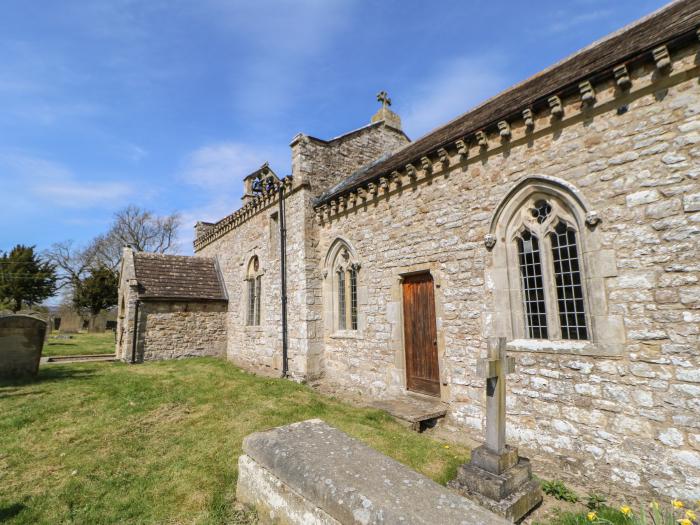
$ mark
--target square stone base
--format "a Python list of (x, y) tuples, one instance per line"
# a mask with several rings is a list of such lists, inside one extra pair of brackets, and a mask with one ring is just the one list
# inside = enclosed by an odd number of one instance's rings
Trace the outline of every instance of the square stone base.
[(507, 447), (502, 454), (495, 453), (482, 446), (473, 450), (471, 462), (461, 466), (456, 479), (448, 485), (469, 498), (492, 511), (514, 522), (520, 520), (543, 500), (538, 481), (532, 479), (530, 463), (528, 459), (518, 457), (516, 447)]

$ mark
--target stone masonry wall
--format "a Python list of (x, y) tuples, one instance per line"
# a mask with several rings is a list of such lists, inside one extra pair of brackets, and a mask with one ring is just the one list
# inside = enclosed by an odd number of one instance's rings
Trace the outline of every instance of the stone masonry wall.
[(344, 179), (355, 171), (386, 153), (393, 152), (410, 142), (404, 133), (386, 125), (382, 122), (378, 122), (329, 141), (323, 141), (299, 133), (291, 143), (292, 153), (292, 172), (296, 183), (308, 184), (312, 194), (316, 196)]
[(621, 352), (617, 355), (584, 355), (563, 343), (558, 349), (517, 348), (517, 373), (508, 377), (508, 439), (532, 455), (534, 468), (546, 476), (564, 478), (604, 492), (612, 482), (628, 493), (653, 493), (700, 498), (700, 89), (697, 46), (673, 56), (673, 68), (669, 75), (660, 75), (651, 64), (631, 72), (633, 84), (630, 93), (620, 93), (611, 82), (596, 86), (595, 108), (582, 110), (580, 97), (564, 100), (564, 120), (552, 121), (546, 112), (536, 115), (535, 133), (526, 133), (522, 122), (512, 122), (512, 140), (503, 144), (492, 134), (486, 153), (473, 145), (466, 161), (452, 155), (449, 169), (437, 167), (431, 177), (422, 172), (413, 184), (404, 175), (401, 189), (392, 183), (389, 191), (322, 222), (318, 250), (322, 259), (335, 238), (347, 239), (362, 266), (359, 274), (360, 330), (350, 338), (334, 334), (329, 319), (330, 298), (324, 293), (324, 380), (372, 396), (386, 396), (405, 391), (405, 377), (400, 275), (428, 269), (434, 278), (442, 399), (450, 404), (447, 422), (481, 438), (484, 400), (483, 380), (475, 377), (476, 360), (486, 354), (486, 338), (497, 334), (486, 314), (496, 311), (493, 285), (486, 280), (494, 258), (483, 244), (494, 209), (518, 180), (535, 175), (561, 178), (575, 187), (603, 220), (595, 227), (600, 249), (611, 255), (612, 270), (601, 281), (608, 316), (621, 318)]
[(138, 361), (169, 359), (198, 356), (224, 356), (226, 348), (226, 302), (174, 302), (142, 302), (141, 309), (139, 333), (142, 342), (139, 346)]

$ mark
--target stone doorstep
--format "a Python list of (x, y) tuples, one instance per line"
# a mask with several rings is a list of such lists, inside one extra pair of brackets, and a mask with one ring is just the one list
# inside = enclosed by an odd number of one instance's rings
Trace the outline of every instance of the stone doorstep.
[(420, 431), (421, 423), (427, 421), (445, 417), (449, 406), (438, 399), (413, 393), (409, 393), (403, 396), (387, 399), (382, 399), (373, 401), (369, 404), (373, 408), (384, 410), (394, 417), (410, 425), (413, 430)]
[[(268, 522), (305, 524), (310, 522), (293, 520), (286, 512), (289, 506), (283, 494), (292, 492), (304, 500), (304, 509), (317, 509), (343, 524), (366, 524), (395, 523), (457, 525), (506, 525), (507, 521), (484, 508), (354, 439), (317, 418), (246, 436), (243, 443), (243, 453), (261, 468), (245, 470), (252, 475), (263, 470), (275, 478), (268, 486), (278, 486), (274, 493), (254, 496), (258, 500), (265, 495), (268, 502), (276, 502), (276, 515)], [(237, 492), (245, 503), (250, 503), (251, 489), (259, 480), (248, 479), (242, 470), (239, 476)]]

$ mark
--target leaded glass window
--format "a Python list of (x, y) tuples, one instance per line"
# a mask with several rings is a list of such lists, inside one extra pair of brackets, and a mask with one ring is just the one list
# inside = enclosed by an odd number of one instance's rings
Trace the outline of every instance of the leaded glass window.
[(340, 269), (337, 273), (338, 299), (338, 329), (345, 330), (347, 325), (346, 320), (347, 311), (346, 304), (346, 288), (345, 271)]
[(578, 250), (576, 232), (560, 221), (550, 235), (552, 245), (554, 273), (556, 283), (557, 299), (562, 339), (588, 339), (588, 333), (584, 305), (584, 293), (578, 256)]
[(350, 309), (351, 329), (356, 331), (358, 327), (357, 318), (357, 272), (355, 268), (351, 268), (349, 271), (350, 277)]
[(570, 212), (557, 199), (533, 196), (529, 200), (512, 226), (515, 230), (512, 237), (515, 247), (514, 254), (517, 264), (523, 308), (523, 336), (534, 339), (588, 340), (590, 336), (587, 321), (583, 271), (580, 262), (576, 223)]
[(258, 256), (253, 256), (249, 263), (246, 276), (247, 292), (247, 307), (246, 324), (250, 326), (259, 326), (261, 317), (261, 303), (262, 273), (260, 267)]
[(541, 259), (538, 238), (526, 230), (517, 240), (518, 245), (519, 261), (523, 294), (525, 307), (526, 324), (528, 332), (530, 338), (541, 338), (546, 339), (548, 335), (546, 310)]

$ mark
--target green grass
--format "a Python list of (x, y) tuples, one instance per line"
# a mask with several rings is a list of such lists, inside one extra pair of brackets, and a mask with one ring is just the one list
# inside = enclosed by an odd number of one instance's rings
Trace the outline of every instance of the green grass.
[(260, 378), (244, 372), (225, 361), (208, 357), (131, 366), (120, 363), (89, 363), (42, 366), (38, 379), (24, 383), (0, 383), (0, 521), (16, 524), (43, 523), (109, 524), (114, 523), (244, 523), (249, 517), (234, 506), (237, 463), (243, 437), (252, 432), (317, 416), (373, 447), (441, 483), (454, 477), (457, 467), (469, 457), (466, 448), (439, 443), (402, 427), (384, 412), (356, 408), (321, 395), (304, 386), (285, 380)]
[(50, 334), (47, 338), (43, 349), (42, 356), (59, 356), (76, 355), (99, 354), (110, 354), (115, 352), (115, 343), (114, 334), (111, 330), (107, 332), (91, 334), (87, 333), (67, 334), (63, 334), (71, 339), (56, 338), (56, 333)]

